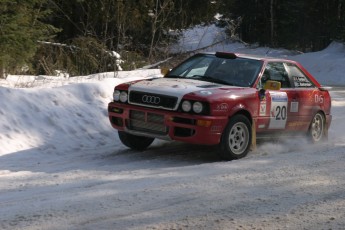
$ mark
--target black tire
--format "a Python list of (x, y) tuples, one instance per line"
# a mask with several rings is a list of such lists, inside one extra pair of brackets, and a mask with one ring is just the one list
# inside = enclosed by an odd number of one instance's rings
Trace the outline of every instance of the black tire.
[(325, 118), (323, 114), (319, 112), (317, 113), (316, 113), (311, 122), (308, 132), (308, 138), (309, 138), (311, 142), (316, 143), (322, 142), (326, 137), (327, 136), (325, 126)]
[(151, 145), (154, 140), (154, 138), (139, 136), (130, 134), (122, 131), (118, 131), (118, 134), (119, 138), (124, 145), (134, 150), (142, 151), (146, 149)]
[(252, 131), (251, 124), (247, 117), (239, 114), (232, 117), (223, 133), (221, 140), (220, 147), (220, 155), (223, 159), (227, 160), (231, 160), (238, 159), (245, 157), (249, 151), (252, 139)]

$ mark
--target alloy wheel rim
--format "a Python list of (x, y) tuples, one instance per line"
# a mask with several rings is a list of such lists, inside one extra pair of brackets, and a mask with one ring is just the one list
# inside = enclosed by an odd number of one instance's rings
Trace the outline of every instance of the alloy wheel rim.
[(230, 149), (234, 154), (239, 155), (243, 153), (246, 149), (248, 145), (249, 141), (249, 131), (247, 127), (244, 123), (238, 123), (234, 125), (230, 131), (229, 138), (229, 145)]
[(312, 124), (311, 131), (312, 137), (314, 141), (318, 141), (322, 138), (323, 128), (323, 119), (322, 115), (318, 114), (314, 117)]

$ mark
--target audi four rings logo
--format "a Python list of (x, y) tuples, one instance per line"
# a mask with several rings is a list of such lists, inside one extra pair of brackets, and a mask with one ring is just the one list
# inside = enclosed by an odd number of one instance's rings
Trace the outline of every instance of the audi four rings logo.
[(156, 105), (160, 103), (160, 97), (154, 96), (144, 95), (142, 98), (142, 102), (150, 104), (156, 104)]

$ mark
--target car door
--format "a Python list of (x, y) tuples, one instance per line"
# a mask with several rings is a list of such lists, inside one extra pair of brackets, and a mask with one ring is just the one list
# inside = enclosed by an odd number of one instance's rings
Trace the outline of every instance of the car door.
[(290, 125), (296, 130), (306, 130), (309, 126), (312, 119), (315, 113), (319, 108), (318, 104), (324, 104), (324, 97), (323, 92), (318, 89), (308, 77), (296, 64), (292, 63), (284, 63), (292, 83), (294, 92), (293, 97), (292, 95), (294, 101), (293, 108), (291, 109), (294, 114), (295, 119)]
[(291, 131), (295, 129), (291, 124), (296, 120), (296, 116), (295, 107), (298, 99), (295, 94), (285, 66), (283, 62), (274, 62), (272, 61), (267, 63), (259, 84), (261, 88), (265, 88), (265, 83), (269, 80), (281, 83), (281, 88), (278, 90), (274, 90), (268, 89), (264, 91), (265, 95), (260, 100), (258, 124), (258, 130), (273, 131), (280, 131), (284, 130)]

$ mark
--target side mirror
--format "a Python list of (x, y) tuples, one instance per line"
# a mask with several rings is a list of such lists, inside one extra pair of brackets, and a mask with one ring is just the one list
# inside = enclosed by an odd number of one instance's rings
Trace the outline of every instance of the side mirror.
[(170, 69), (166, 67), (162, 67), (160, 70), (162, 75), (164, 76), (168, 74), (170, 71)]
[(268, 80), (264, 85), (264, 89), (267, 90), (280, 90), (281, 86), (281, 82), (270, 80)]

